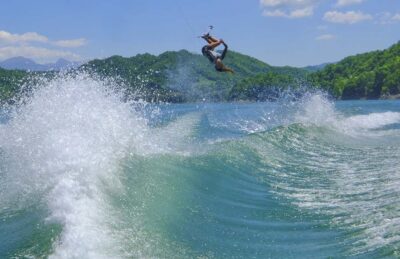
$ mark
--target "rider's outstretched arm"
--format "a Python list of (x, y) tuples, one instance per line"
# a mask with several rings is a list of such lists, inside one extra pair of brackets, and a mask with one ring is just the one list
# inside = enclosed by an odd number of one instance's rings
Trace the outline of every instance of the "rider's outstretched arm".
[(221, 43), (224, 45), (224, 49), (220, 57), (221, 60), (223, 60), (227, 52), (228, 48), (227, 44), (224, 42)]

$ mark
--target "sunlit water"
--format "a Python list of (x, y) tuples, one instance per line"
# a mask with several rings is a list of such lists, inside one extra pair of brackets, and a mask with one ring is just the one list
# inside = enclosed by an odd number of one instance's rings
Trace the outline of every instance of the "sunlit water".
[(283, 97), (278, 102), (243, 104), (206, 104), (152, 105), (141, 102), (122, 103), (120, 96), (113, 89), (113, 84), (86, 75), (64, 76), (40, 84), (25, 102), (3, 113), (0, 126), (0, 258), (18, 257), (85, 258), (333, 258), (352, 257), (359, 258), (400, 257), (400, 101), (359, 101), (333, 102), (320, 94), (309, 94), (297, 101)]

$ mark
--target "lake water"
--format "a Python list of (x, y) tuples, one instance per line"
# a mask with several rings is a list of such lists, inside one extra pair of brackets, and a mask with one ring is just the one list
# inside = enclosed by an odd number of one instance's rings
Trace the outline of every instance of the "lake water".
[(298, 100), (283, 97), (276, 102), (244, 103), (153, 105), (142, 102), (125, 103), (101, 81), (85, 76), (55, 79), (38, 87), (24, 104), (3, 113), (0, 128), (0, 258), (233, 258), (365, 258), (400, 257), (400, 101), (330, 101), (321, 93), (308, 94)]

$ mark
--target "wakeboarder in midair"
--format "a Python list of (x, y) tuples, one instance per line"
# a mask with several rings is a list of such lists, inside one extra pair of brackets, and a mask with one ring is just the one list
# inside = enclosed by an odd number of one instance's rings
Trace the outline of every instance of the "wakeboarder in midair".
[[(216, 71), (221, 72), (227, 72), (234, 73), (234, 71), (230, 68), (225, 66), (222, 62), (223, 58), (224, 59), (227, 52), (228, 48), (227, 44), (221, 39), (217, 39), (213, 37), (208, 33), (207, 33), (202, 36), (201, 37), (205, 40), (206, 40), (208, 44), (202, 47), (202, 54), (209, 59), (209, 61), (215, 64), (215, 67)], [(216, 47), (217, 47), (222, 44), (224, 47), (224, 49), (221, 54), (214, 51)], [(210, 28), (212, 29), (211, 25)]]

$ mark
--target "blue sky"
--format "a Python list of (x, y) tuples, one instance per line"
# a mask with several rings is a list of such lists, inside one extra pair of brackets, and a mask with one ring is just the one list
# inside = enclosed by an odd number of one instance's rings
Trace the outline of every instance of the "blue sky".
[(0, 60), (15, 56), (25, 56), (42, 63), (64, 58), (71, 60), (84, 60), (107, 57), (113, 55), (131, 56), (141, 53), (159, 54), (165, 51), (185, 49), (198, 53), (204, 42), (196, 37), (206, 30), (211, 23), (215, 27), (213, 34), (224, 39), (232, 49), (259, 59), (272, 65), (306, 66), (338, 61), (347, 56), (373, 50), (386, 48), (400, 40), (400, 0), (166, 0), (37, 0), (14, 0), (2, 2), (0, 21)]

